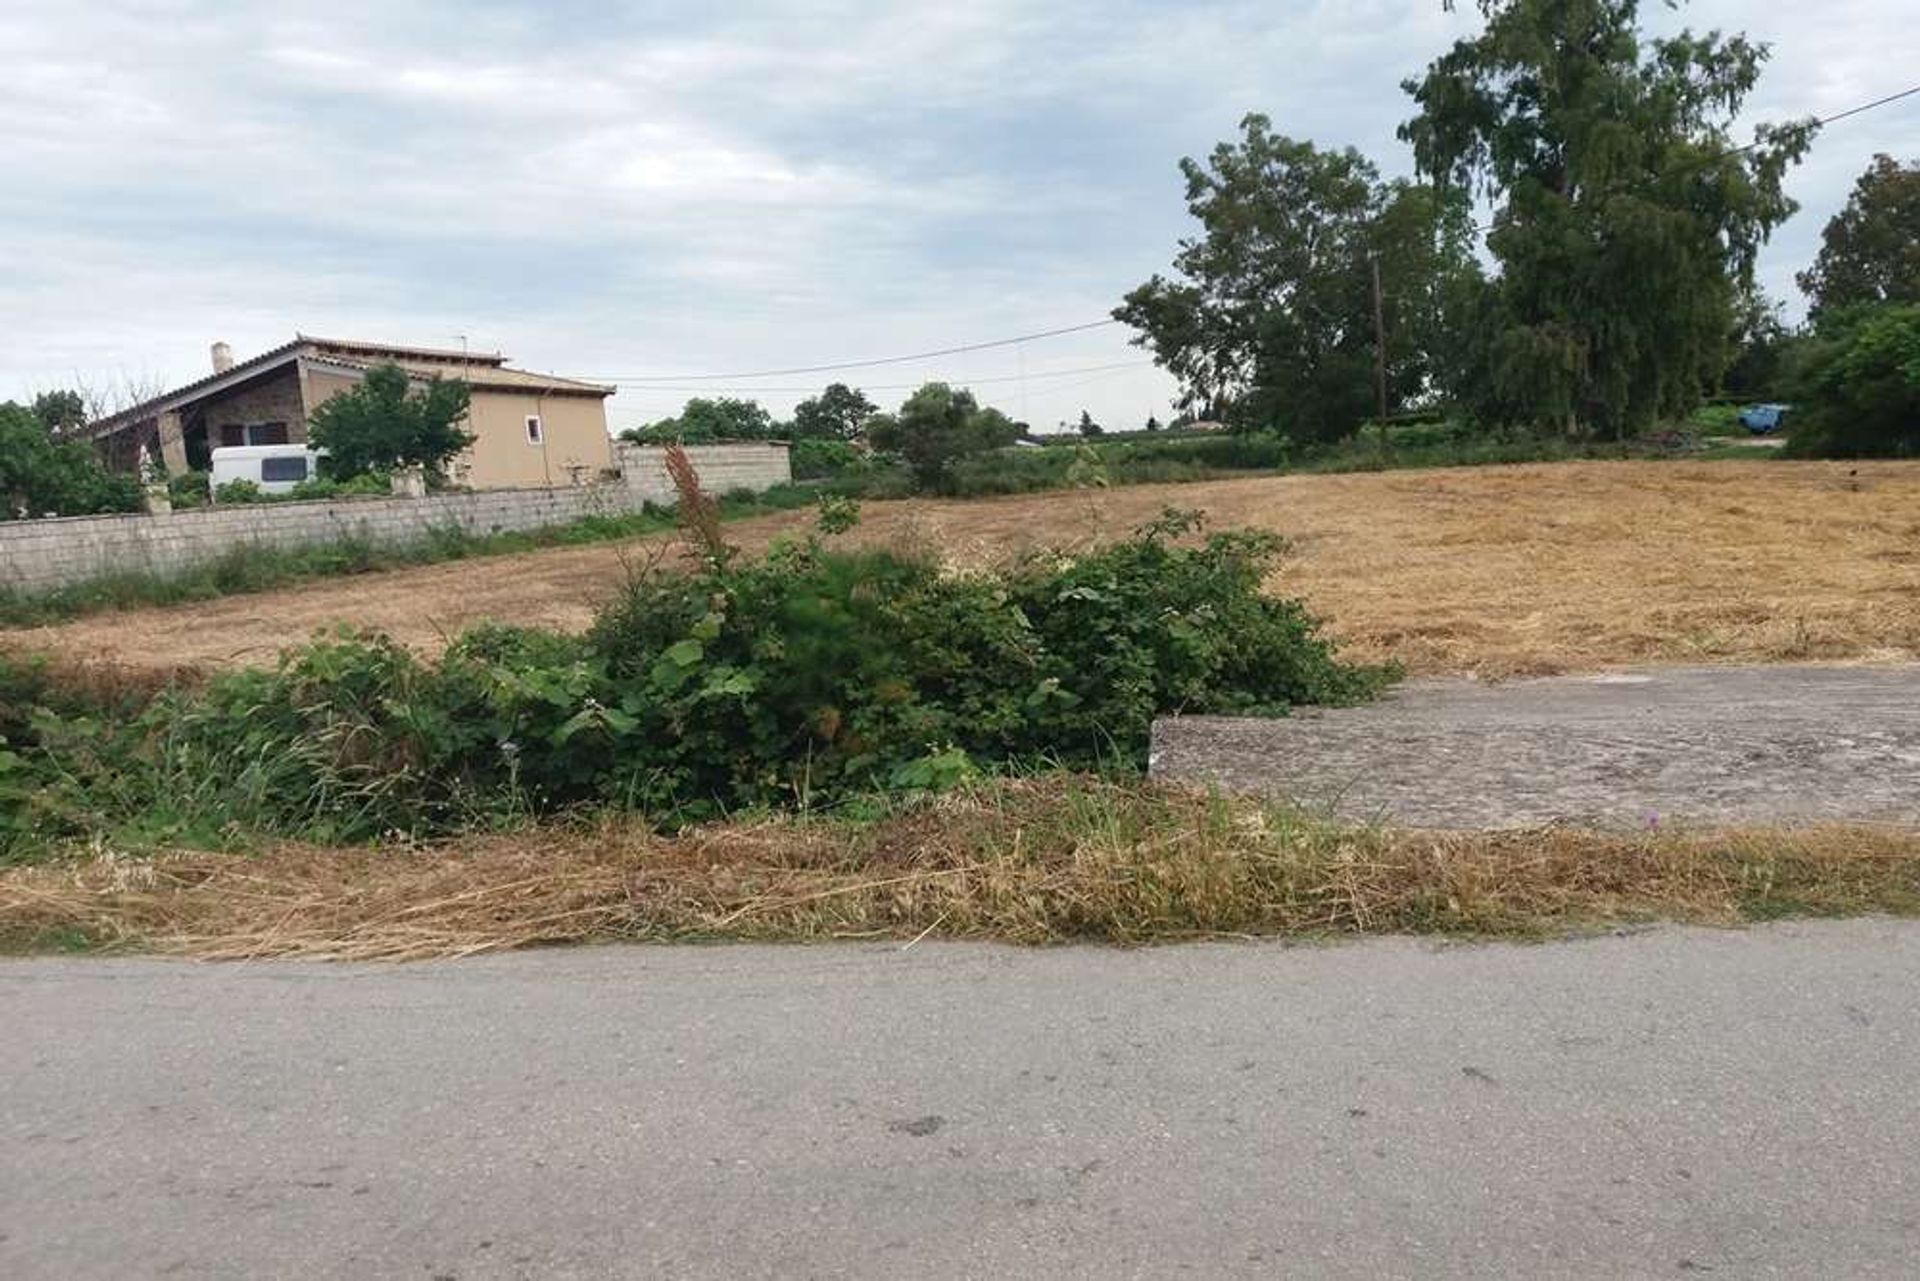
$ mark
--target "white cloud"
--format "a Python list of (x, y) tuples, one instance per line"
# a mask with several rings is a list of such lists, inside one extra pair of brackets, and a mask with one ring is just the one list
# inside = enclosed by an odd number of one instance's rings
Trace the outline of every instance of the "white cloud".
[[(946, 345), (1093, 319), (1169, 258), (1185, 223), (1174, 161), (1230, 134), (1245, 111), (1266, 110), (1287, 133), (1365, 149), (1392, 171), (1406, 166), (1392, 133), (1409, 108), (1397, 86), (1475, 20), (1423, 0), (1012, 0), (652, 5), (638, 18), (599, 5), (291, 0), (259, 9), (194, 0), (12, 0), (0, 21), (13, 79), (0, 107), (8, 174), (0, 192), (1, 305), (17, 322), (0, 359), (0, 397), (114, 369), (196, 376), (215, 336), (246, 350), (283, 341), (296, 328), (438, 343), (458, 333), (564, 372), (633, 374), (787, 366)], [(1920, 67), (1920, 36), (1897, 0), (1850, 0), (1758, 12), (1736, 0), (1702, 0), (1675, 19), (1650, 6), (1649, 21), (1744, 27), (1777, 47), (1751, 114), (1756, 118), (1834, 111), (1893, 87), (1900, 68)], [(1762, 271), (1782, 295), (1873, 150), (1910, 151), (1920, 105), (1837, 125), (1792, 182), (1807, 211), (1777, 238)], [(1120, 422), (1165, 410), (1166, 382), (1156, 373), (994, 383), (996, 397), (1046, 423), (1089, 409)], [(1104, 332), (876, 373), (874, 382), (926, 376), (994, 377), (1126, 360), (1123, 332)], [(666, 412), (676, 395), (633, 393), (618, 414)]]

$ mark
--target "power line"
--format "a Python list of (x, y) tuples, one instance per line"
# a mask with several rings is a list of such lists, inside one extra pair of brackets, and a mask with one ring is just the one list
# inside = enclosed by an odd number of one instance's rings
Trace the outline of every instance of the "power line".
[[(1055, 378), (1125, 369), (1156, 367), (1153, 361), (1137, 360), (1067, 369), (974, 378), (957, 378), (950, 381), (968, 386)], [(817, 393), (820, 389), (817, 384), (780, 386), (750, 385), (693, 386), (637, 385), (618, 383), (623, 391), (687, 393), (691, 392), (790, 393)], [(861, 391), (913, 390), (923, 385), (926, 380), (892, 384), (862, 384)]]
[(708, 382), (809, 374), (905, 363), (1014, 345), (1032, 341), (1088, 331), (1120, 323), (1112, 317), (1097, 321), (988, 341), (905, 355), (802, 367), (719, 374), (696, 374), (641, 376), (620, 375), (599, 377), (593, 381), (620, 383)]
[[(1048, 397), (1055, 397), (1076, 391), (1088, 386), (1105, 382), (1116, 376), (1113, 372), (1095, 375), (1069, 383), (1034, 389), (1034, 398), (1044, 403)], [(1027, 413), (1023, 412), (1022, 418), (1031, 417)]]
[(1913, 96), (1920, 95), (1920, 84), (1874, 101), (1847, 110), (1817, 121), (1821, 127), (1844, 120)]
[[(1016, 345), (1098, 329), (1121, 323), (1110, 318), (1004, 338), (902, 355), (800, 367), (712, 374), (596, 376), (593, 381), (616, 384), (627, 390), (671, 391), (726, 390), (753, 391), (770, 393), (812, 391), (813, 387), (684, 387), (671, 384), (735, 382), (742, 385), (746, 380), (834, 372), (908, 363)], [(1919, 95), (1919, 84), (1811, 122), (1814, 128), (1822, 128)], [(1749, 152), (1762, 144), (1756, 141), (1729, 149), (1668, 171), (1666, 177)], [(1468, 233), (1479, 237), (1496, 228), (1497, 221), (1470, 225)], [(914, 384), (874, 385), (873, 390), (900, 389)], [(979, 383), (1014, 381), (1017, 377), (970, 380)]]

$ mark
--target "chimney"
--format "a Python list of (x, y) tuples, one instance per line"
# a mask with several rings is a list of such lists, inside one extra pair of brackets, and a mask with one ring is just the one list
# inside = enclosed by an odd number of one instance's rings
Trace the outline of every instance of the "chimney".
[(215, 374), (225, 373), (233, 367), (233, 359), (230, 345), (223, 341), (212, 343), (211, 350), (212, 369)]

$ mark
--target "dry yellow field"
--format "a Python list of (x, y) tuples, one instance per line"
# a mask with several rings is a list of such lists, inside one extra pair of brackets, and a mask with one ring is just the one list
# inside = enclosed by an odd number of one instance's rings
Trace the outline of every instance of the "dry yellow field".
[[(1914, 659), (1920, 656), (1920, 465), (1763, 462), (1605, 462), (1251, 479), (980, 500), (869, 504), (855, 540), (922, 544), (959, 563), (986, 561), (1039, 545), (1068, 545), (1118, 535), (1170, 505), (1202, 509), (1214, 526), (1258, 526), (1285, 534), (1295, 545), (1273, 588), (1304, 598), (1355, 658), (1398, 658), (1414, 673), (1542, 674), (1651, 663)], [(164, 609), (95, 616), (57, 627), (0, 633), (0, 644), (72, 658), (165, 668), (268, 661), (281, 647), (338, 622), (381, 629), (425, 649), (485, 618), (580, 628), (646, 546), (630, 544), (570, 548), (318, 582), (291, 590)], [(750, 550), (810, 518), (800, 513), (729, 526), (729, 536)]]

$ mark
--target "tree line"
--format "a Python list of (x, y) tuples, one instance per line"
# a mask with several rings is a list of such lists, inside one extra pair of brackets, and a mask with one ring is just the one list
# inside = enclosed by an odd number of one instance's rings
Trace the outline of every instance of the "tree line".
[[(1573, 439), (1624, 438), (1684, 417), (1712, 394), (1802, 389), (1811, 400), (1803, 443), (1817, 450), (1915, 451), (1913, 418), (1920, 363), (1899, 364), (1920, 333), (1910, 309), (1920, 294), (1920, 169), (1880, 156), (1828, 230), (1819, 260), (1799, 278), (1812, 303), (1808, 328), (1790, 333), (1753, 276), (1760, 246), (1798, 208), (1782, 185), (1818, 132), (1815, 120), (1760, 124), (1741, 146), (1729, 128), (1757, 84), (1769, 50), (1737, 33), (1645, 37), (1635, 0), (1479, 0), (1484, 26), (1402, 84), (1415, 109), (1400, 129), (1415, 178), (1387, 180), (1368, 156), (1286, 136), (1264, 114), (1247, 115), (1238, 138), (1180, 166), (1198, 232), (1180, 242), (1171, 269), (1131, 291), (1113, 313), (1180, 383), (1181, 404), (1244, 431), (1274, 431), (1302, 441), (1336, 441), (1401, 408), (1443, 405), (1487, 429), (1549, 430)], [(1821, 410), (1844, 388), (1885, 408), (1881, 427), (1835, 434)]]

